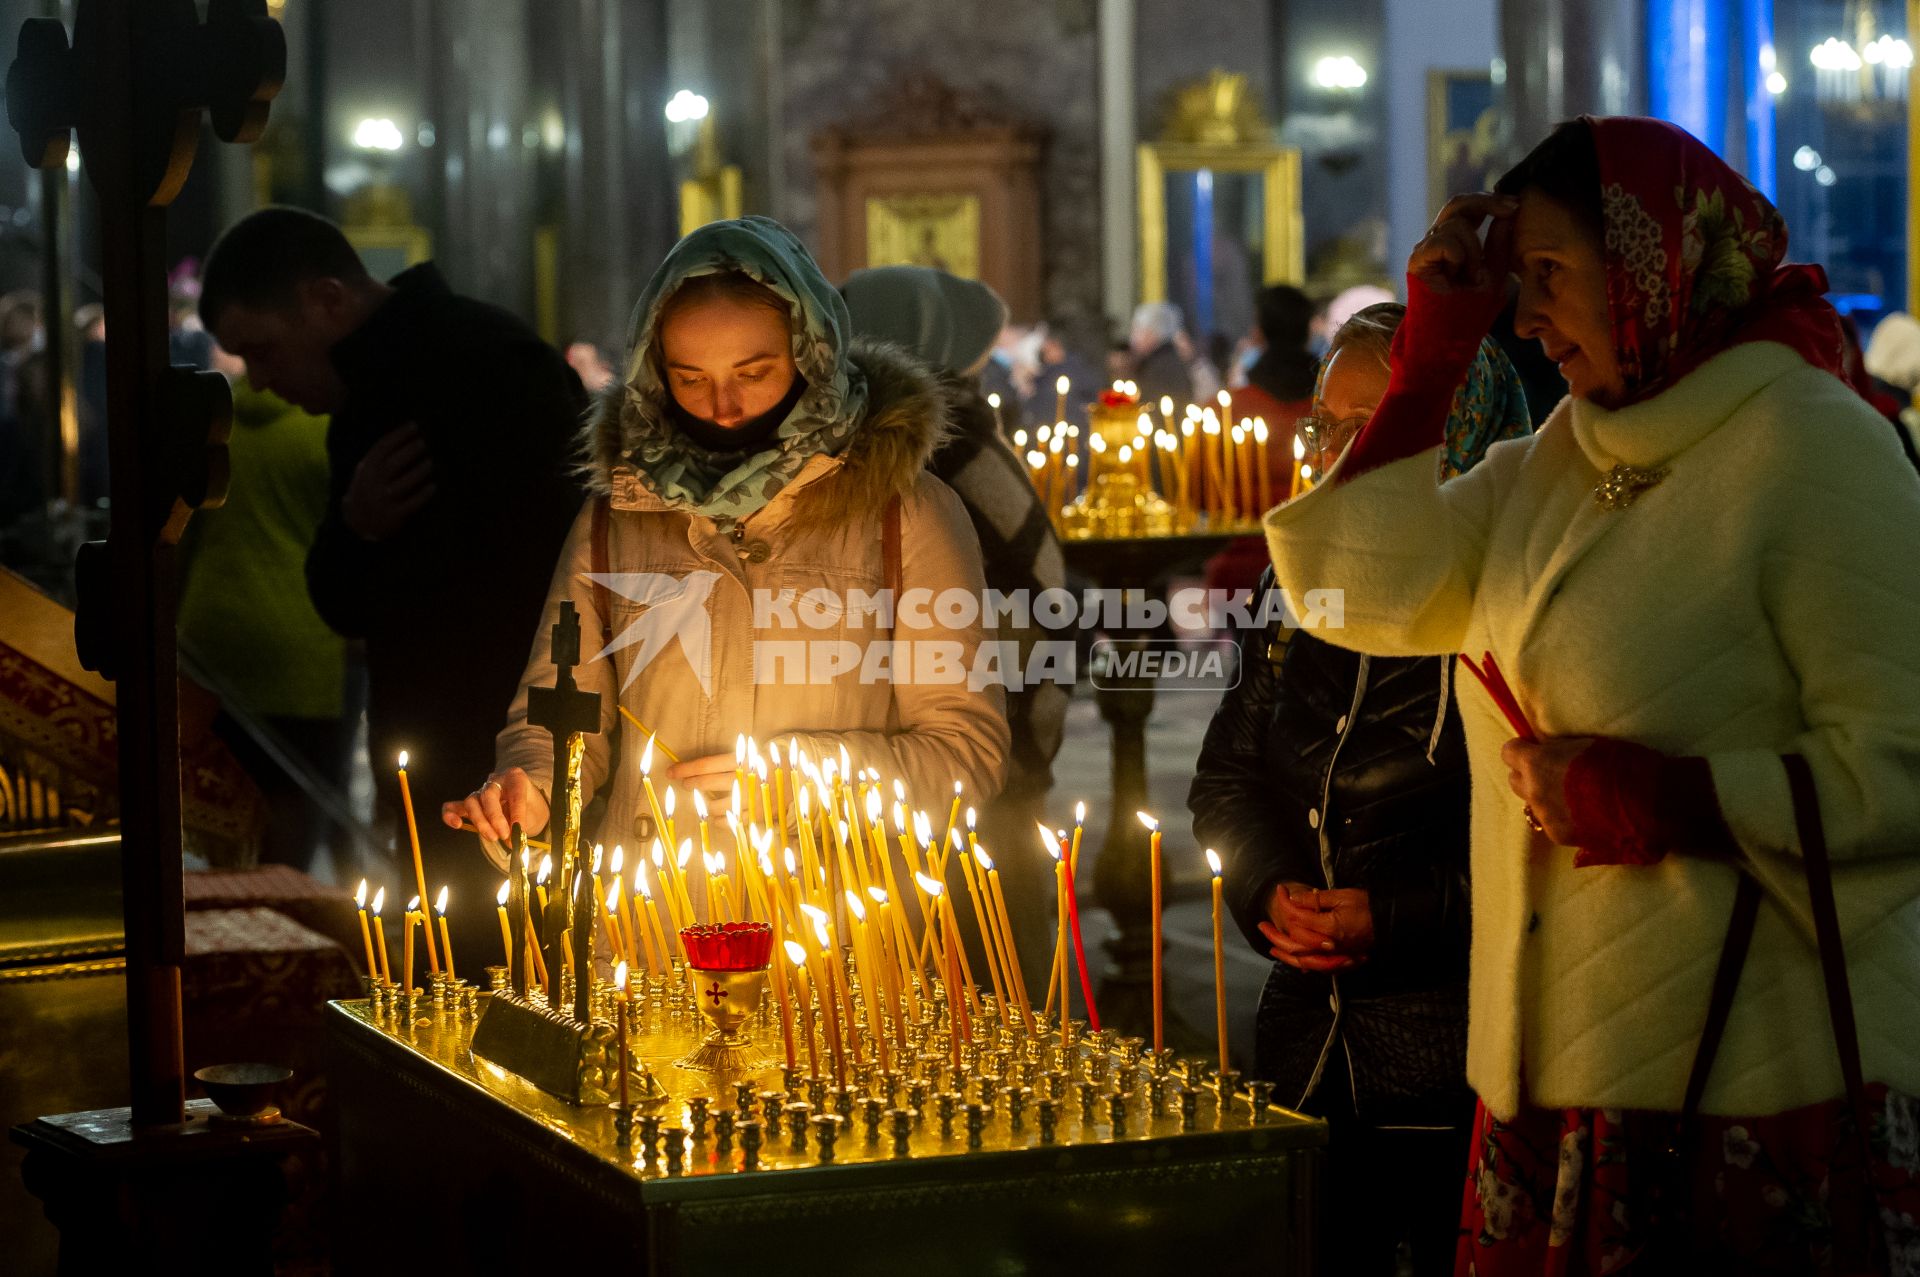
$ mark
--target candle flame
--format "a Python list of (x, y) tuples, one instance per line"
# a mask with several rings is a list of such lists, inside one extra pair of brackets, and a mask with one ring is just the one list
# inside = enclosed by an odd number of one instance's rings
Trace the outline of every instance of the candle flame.
[(1173, 401), (1170, 396), (1164, 395), (1159, 398), (1159, 408), (1163, 416), (1170, 416), (1173, 410)]
[(1037, 826), (1043, 846), (1051, 857), (1058, 861), (1061, 855), (1058, 842), (1053, 833), (1043, 822), (1037, 822)]
[(542, 885), (548, 882), (552, 871), (552, 858), (550, 854), (543, 856), (537, 874), (537, 884)]
[(850, 912), (857, 921), (864, 923), (866, 917), (865, 910), (856, 893), (849, 889), (844, 892)]
[(759, 849), (757, 858), (760, 871), (764, 877), (769, 878), (773, 877), (774, 869), (773, 861), (769, 851), (765, 849)]
[(825, 921), (817, 917), (813, 922), (813, 928), (819, 945), (824, 955), (832, 948), (829, 929)]
[(404, 750), (398, 754), (398, 766), (401, 771), (406, 771), (409, 761), (409, 752)]
[(786, 953), (790, 961), (797, 967), (804, 967), (806, 959), (805, 951), (801, 945), (791, 939), (783, 942)]
[(774, 767), (781, 767), (785, 765), (783, 762), (783, 756), (777, 741), (770, 742), (769, 749)]
[(496, 895), (497, 902), (500, 907), (504, 908), (508, 901), (510, 892), (510, 881), (503, 881)]
[(937, 880), (917, 871), (914, 876), (922, 889), (929, 895), (937, 898), (944, 891), (944, 884)]
[(865, 805), (868, 820), (870, 824), (876, 824), (880, 822), (884, 801), (877, 789), (868, 789)]
[(1056, 380), (1055, 387), (1057, 394), (1062, 395), (1069, 393), (1071, 384), (1070, 380), (1066, 375), (1062, 374)]
[(1269, 429), (1263, 418), (1255, 417), (1253, 427), (1253, 432), (1256, 443), (1265, 444), (1269, 437)]
[(890, 902), (885, 890), (876, 885), (870, 885), (867, 890), (870, 898), (877, 904), (884, 907)]
[(965, 809), (964, 817), (967, 828), (971, 831), (975, 829), (976, 825), (976, 813), (974, 807), (970, 806)]
[(814, 904), (803, 902), (800, 906), (802, 913), (815, 922), (820, 922), (826, 918), (825, 911)]
[(790, 877), (797, 876), (797, 862), (794, 850), (790, 846), (783, 849), (783, 860), (786, 871)]
[(608, 866), (609, 873), (618, 876), (623, 872), (624, 858), (623, 846), (617, 843)]
[(657, 735), (657, 733), (649, 733), (640, 761), (640, 769), (643, 776), (650, 776)]
[(623, 960), (616, 964), (614, 971), (613, 980), (615, 987), (624, 993), (628, 985), (628, 964)]
[(664, 816), (671, 822), (675, 814), (677, 790), (670, 786), (666, 792), (663, 801)]
[(729, 809), (729, 815), (736, 815), (741, 809), (741, 785), (738, 777), (732, 782)]
[(1223, 388), (1216, 394), (1216, 399), (1223, 411), (1230, 408), (1231, 400), (1230, 394)]
[(959, 830), (956, 828), (949, 828), (948, 833), (948, 840), (954, 848), (961, 850), (963, 855), (965, 854), (964, 848), (965, 846)]
[(845, 745), (841, 744), (838, 748), (839, 764), (839, 774), (844, 777), (851, 775), (850, 755)]
[(651, 859), (655, 868), (661, 868), (664, 863), (664, 850), (662, 840), (657, 836), (652, 840), (651, 853)]
[(695, 788), (692, 792), (692, 798), (698, 819), (705, 821), (708, 817), (708, 808), (701, 790)]
[(360, 882), (354, 898), (357, 907), (364, 909), (367, 900), (368, 882), (364, 877)]
[(1293, 439), (1292, 448), (1292, 453), (1296, 462), (1304, 460), (1306, 450), (1304, 441), (1297, 436)]
[(676, 867), (681, 870), (685, 869), (693, 854), (692, 838), (683, 838), (677, 852), (676, 859)]
[(443, 884), (436, 898), (435, 909), (438, 914), (444, 916), (447, 912), (449, 896), (449, 888)]
[(605, 900), (606, 907), (610, 915), (616, 913), (619, 907), (619, 902), (621, 879), (615, 879), (613, 883), (609, 886)]
[(746, 738), (744, 734), (737, 734), (734, 752), (737, 765), (743, 765), (746, 758)]
[(523, 845), (520, 852), (520, 860), (522, 873), (530, 871), (530, 850)]
[(905, 808), (902, 803), (896, 801), (893, 806), (892, 813), (893, 823), (896, 835), (904, 834), (906, 830)]
[(416, 895), (409, 898), (404, 914), (409, 917), (413, 914), (420, 912), (420, 897)]
[(604, 858), (604, 845), (597, 842), (594, 846), (590, 872), (597, 876), (601, 871)]
[(1077, 802), (1074, 809), (1075, 821), (1076, 826), (1083, 825), (1086, 811), (1086, 807), (1084, 802)]
[(799, 787), (797, 793), (797, 804), (800, 815), (803, 820), (807, 818), (810, 812), (812, 789), (805, 787)]
[(1314, 472), (1312, 466), (1308, 465), (1301, 465), (1300, 470), (1301, 477), (1304, 481), (1311, 482), (1314, 477)]
[(913, 820), (913, 826), (916, 838), (923, 846), (931, 840), (931, 823), (925, 811), (914, 813)]
[(376, 891), (371, 907), (372, 912), (378, 917), (381, 913), (383, 908), (385, 891), (384, 886)]
[(770, 851), (774, 838), (774, 833), (772, 829), (763, 829), (755, 828), (750, 835), (750, 843), (763, 859)]
[(989, 873), (994, 872), (994, 863), (984, 846), (977, 846), (975, 850), (975, 856), (982, 871)]
[(1222, 864), (1218, 855), (1212, 848), (1206, 848), (1205, 857), (1212, 875), (1217, 878), (1222, 875)]
[(1157, 832), (1159, 828), (1159, 822), (1146, 811), (1137, 811), (1136, 815), (1141, 824), (1151, 831)]
[(1001, 396), (996, 392), (992, 392), (987, 395), (987, 400), (989, 407), (998, 410), (1001, 404)]

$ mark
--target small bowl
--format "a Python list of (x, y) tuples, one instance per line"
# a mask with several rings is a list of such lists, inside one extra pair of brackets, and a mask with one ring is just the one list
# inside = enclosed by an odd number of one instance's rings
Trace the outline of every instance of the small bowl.
[(225, 1116), (240, 1118), (255, 1117), (270, 1108), (275, 1088), (292, 1077), (292, 1070), (282, 1066), (263, 1063), (234, 1063), (208, 1066), (195, 1071), (193, 1076), (204, 1088), (208, 1096)]

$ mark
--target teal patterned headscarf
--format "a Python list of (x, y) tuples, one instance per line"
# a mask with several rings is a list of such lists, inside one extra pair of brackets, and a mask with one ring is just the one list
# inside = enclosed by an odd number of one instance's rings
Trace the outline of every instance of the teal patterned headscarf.
[(1509, 358), (1492, 338), (1485, 338), (1464, 381), (1455, 395), (1447, 422), (1441, 476), (1443, 480), (1465, 472), (1481, 461), (1491, 444), (1531, 434), (1531, 419), (1522, 381)]
[[(815, 454), (837, 455), (853, 437), (867, 402), (867, 382), (846, 356), (852, 328), (845, 302), (792, 231), (770, 218), (751, 216), (709, 224), (687, 235), (671, 250), (638, 299), (628, 330), (623, 435), (639, 441), (625, 456), (641, 483), (669, 506), (728, 522), (747, 517), (766, 505)], [(767, 287), (788, 304), (792, 355), (806, 387), (767, 447), (744, 457), (706, 451), (671, 425), (656, 332), (661, 307), (683, 283), (695, 277), (738, 270)]]

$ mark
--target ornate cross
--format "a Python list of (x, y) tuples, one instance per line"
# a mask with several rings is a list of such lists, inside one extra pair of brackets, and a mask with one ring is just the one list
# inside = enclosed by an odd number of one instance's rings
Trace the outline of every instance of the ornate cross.
[(582, 1024), (590, 1022), (592, 956), (594, 943), (592, 879), (578, 852), (580, 808), (579, 771), (584, 735), (600, 732), (600, 695), (578, 689), (572, 673), (580, 658), (580, 627), (574, 603), (563, 601), (551, 632), (550, 653), (555, 669), (554, 686), (529, 688), (527, 722), (548, 729), (554, 748), (550, 835), (558, 879), (544, 924), (542, 944), (550, 972), (558, 972), (562, 965), (558, 948), (561, 935), (569, 931), (576, 973), (574, 1017)]
[(184, 955), (174, 574), (176, 545), (191, 510), (218, 505), (225, 496), (231, 399), (223, 377), (168, 367), (164, 212), (190, 172), (203, 113), (224, 142), (251, 142), (259, 136), (286, 73), (285, 37), (261, 0), (209, 0), (205, 23), (192, 0), (78, 0), (71, 45), (59, 19), (35, 18), (23, 23), (5, 87), (8, 116), (29, 163), (46, 170), (62, 167), (77, 131), (87, 176), (100, 198), (104, 303), (113, 320), (107, 351), (111, 525), (107, 542), (84, 546), (77, 568), (76, 648), (83, 664), (118, 682), (119, 773), (132, 1120), (135, 1127), (178, 1125), (185, 1118), (179, 980)]

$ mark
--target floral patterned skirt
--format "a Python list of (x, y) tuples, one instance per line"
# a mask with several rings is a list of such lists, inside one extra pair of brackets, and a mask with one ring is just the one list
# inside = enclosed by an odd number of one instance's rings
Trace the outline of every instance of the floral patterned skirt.
[[(1455, 1277), (1564, 1277), (1661, 1271), (1672, 1257), (1654, 1252), (1648, 1232), (1644, 1197), (1678, 1121), (1672, 1114), (1604, 1109), (1524, 1110), (1509, 1122), (1494, 1118), (1481, 1105), (1476, 1114), (1456, 1260)], [(1716, 1273), (1831, 1274), (1834, 1230), (1858, 1223), (1856, 1192), (1829, 1197), (1836, 1162), (1844, 1185), (1855, 1184), (1851, 1113), (1842, 1100), (1757, 1118), (1701, 1116), (1691, 1179), (1694, 1253), (1712, 1255)], [(1870, 1087), (1873, 1204), (1882, 1223), (1894, 1277), (1920, 1276), (1920, 1100), (1877, 1084)]]

